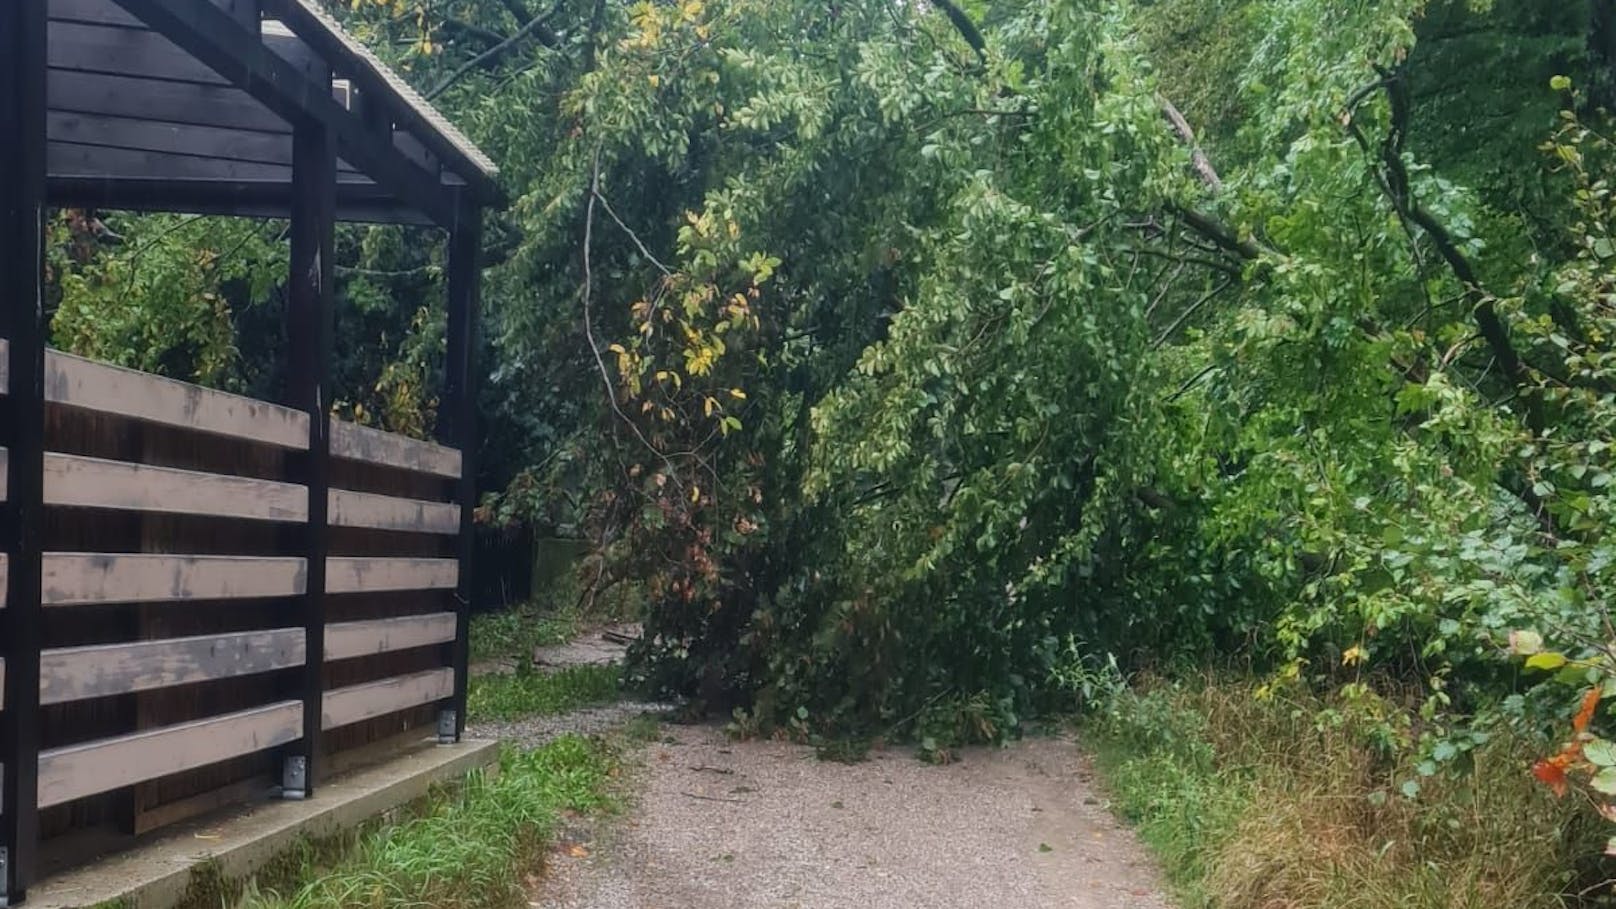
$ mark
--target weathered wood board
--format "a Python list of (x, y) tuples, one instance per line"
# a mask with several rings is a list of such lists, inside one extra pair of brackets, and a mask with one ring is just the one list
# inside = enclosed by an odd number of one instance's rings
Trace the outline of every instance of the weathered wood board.
[(43, 604), (52, 607), (94, 603), (155, 602), (287, 596), (303, 593), (306, 579), (305, 559), (295, 557), (221, 556), (192, 556), (153, 554), (46, 553), (43, 558)]
[(426, 501), (333, 488), (329, 492), (329, 522), (334, 526), (435, 534), (455, 534), (459, 532), (460, 509), (456, 504)]
[(100, 697), (268, 672), (303, 665), (305, 658), (305, 631), (299, 627), (274, 630), (46, 650), (41, 659), (41, 703), (49, 704)]
[(302, 702), (286, 701), (267, 706), (114, 738), (49, 750), (39, 756), (39, 803), (42, 808), (161, 777), (293, 742), (301, 736)]
[[(179, 428), (240, 438), (282, 448), (308, 449), (309, 421), (307, 414), (297, 410), (146, 373), (100, 363), (58, 351), (46, 351), (45, 396), (51, 403), (120, 415)], [(0, 364), (9, 364), (9, 342), (0, 339)], [(0, 366), (0, 391), (9, 387), (8, 366)]]
[(457, 616), (451, 612), (339, 623), (327, 625), (324, 655), (327, 661), (339, 660), (381, 654), (454, 641), (457, 627)]
[(458, 579), (458, 562), (454, 559), (436, 558), (329, 557), (327, 561), (327, 593), (351, 593), (454, 588)]
[(333, 457), (361, 461), (451, 478), (459, 478), (462, 462), (461, 453), (455, 449), (339, 420), (331, 419), (331, 453)]
[(324, 729), (331, 729), (448, 698), (454, 691), (454, 672), (446, 667), (326, 692), (324, 699), (322, 723)]
[(308, 491), (304, 486), (267, 480), (198, 472), (56, 453), (46, 453), (44, 495), (46, 504), (293, 522), (308, 520)]

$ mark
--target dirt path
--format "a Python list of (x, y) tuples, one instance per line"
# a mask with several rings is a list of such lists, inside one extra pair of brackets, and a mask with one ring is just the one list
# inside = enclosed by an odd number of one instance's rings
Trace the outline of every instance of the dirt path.
[(1168, 906), (1149, 858), (1133, 836), (1112, 817), (1091, 785), (1087, 763), (1073, 743), (1059, 740), (1031, 740), (1007, 749), (973, 749), (949, 767), (927, 766), (902, 749), (877, 754), (853, 766), (817, 761), (810, 749), (773, 742), (732, 743), (717, 728), (669, 726), (671, 741), (647, 746), (637, 802), (626, 817), (563, 845), (531, 900), (534, 909), (985, 909), (997, 908), (1158, 909)]

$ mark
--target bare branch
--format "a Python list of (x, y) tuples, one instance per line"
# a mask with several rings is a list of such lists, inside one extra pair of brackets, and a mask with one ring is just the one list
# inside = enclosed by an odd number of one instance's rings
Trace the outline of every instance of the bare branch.
[(1189, 147), (1193, 166), (1207, 187), (1215, 193), (1223, 191), (1222, 181), (1208, 158), (1198, 144), (1191, 126), (1176, 106), (1166, 97), (1158, 95), (1157, 100), (1165, 117), (1184, 144)]

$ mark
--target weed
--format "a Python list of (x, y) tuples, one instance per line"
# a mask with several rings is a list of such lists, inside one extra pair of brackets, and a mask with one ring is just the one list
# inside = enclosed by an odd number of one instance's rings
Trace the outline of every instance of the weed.
[(527, 604), (506, 610), (474, 616), (471, 630), (471, 658), (475, 663), (503, 659), (515, 659), (520, 663), (531, 659), (534, 648), (562, 644), (578, 636), (584, 623), (583, 615), (572, 608), (543, 613), (535, 605)]
[(1355, 725), (1346, 709), (1341, 722), (1317, 722), (1338, 705), (1308, 697), (1258, 699), (1254, 684), (1216, 679), (1192, 688), (1153, 684), (1120, 693), (1086, 728), (1105, 782), (1120, 813), (1138, 826), (1141, 837), (1158, 853), (1185, 906), (1232, 909), (1304, 906), (1320, 909), (1453, 909), (1483, 906), (1559, 908), (1577, 856), (1587, 850), (1574, 804), (1557, 802), (1523, 770), (1542, 744), (1502, 729), (1476, 751), (1470, 772), (1425, 776), (1417, 799), (1401, 794), (1399, 783), (1413, 772), (1378, 744), (1370, 723)]
[(360, 835), (348, 850), (333, 858), (320, 850), (308, 851), (290, 886), (267, 885), (262, 879), (248, 889), (241, 904), (248, 909), (332, 909), (351, 906), (433, 906), (439, 909), (499, 909), (523, 904), (523, 871), (537, 867), (550, 844), (561, 812), (601, 812), (614, 807), (609, 790), (617, 761), (612, 749), (600, 742), (568, 736), (527, 754), (506, 748), (497, 775), (474, 774), (459, 790), (441, 792), (400, 823), (375, 827)]
[(526, 716), (562, 713), (583, 707), (611, 703), (618, 698), (621, 687), (621, 672), (616, 666), (576, 666), (542, 674), (523, 667), (513, 674), (477, 676), (471, 680), (468, 696), (468, 716), (474, 720), (509, 720)]

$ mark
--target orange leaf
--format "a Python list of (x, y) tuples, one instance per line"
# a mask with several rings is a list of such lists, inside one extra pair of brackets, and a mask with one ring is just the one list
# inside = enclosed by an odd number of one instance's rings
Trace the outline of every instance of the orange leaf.
[(1585, 695), (1581, 706), (1573, 721), (1574, 730), (1579, 734), (1587, 731), (1600, 700), (1600, 688), (1592, 688)]
[(1538, 780), (1551, 787), (1557, 797), (1563, 796), (1567, 789), (1567, 780), (1564, 755), (1558, 755), (1553, 758), (1537, 761), (1532, 768), (1532, 773)]

